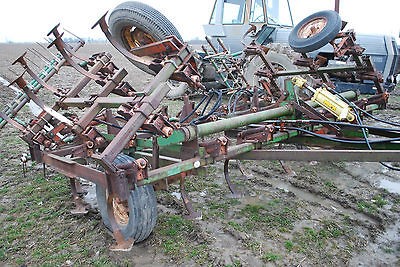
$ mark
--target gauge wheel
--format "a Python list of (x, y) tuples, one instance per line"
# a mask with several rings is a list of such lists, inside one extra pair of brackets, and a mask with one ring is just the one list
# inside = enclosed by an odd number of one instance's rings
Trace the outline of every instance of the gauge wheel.
[[(143, 3), (134, 1), (121, 3), (121, 4), (114, 8), (109, 17), (108, 22), (109, 28), (112, 35), (116, 40), (128, 50), (152, 43), (153, 42), (164, 40), (168, 36), (173, 35), (183, 42), (181, 35), (172, 23), (162, 14), (157, 10)], [(154, 75), (155, 73), (147, 67), (147, 65), (140, 62), (129, 59), (135, 66), (148, 73)], [(146, 61), (150, 62), (154, 59), (150, 57), (142, 59)]]
[(315, 13), (309, 16), (304, 19), (294, 27), (289, 36), (288, 40), (290, 45), (294, 51), (301, 53), (307, 53), (318, 49), (324, 46), (334, 39), (340, 31), (342, 27), (342, 21), (338, 13), (330, 10), (326, 10)]
[[(144, 186), (136, 187), (135, 190), (131, 190), (128, 199), (128, 204), (121, 203), (116, 199), (112, 199), (113, 207), (112, 207), (116, 223), (125, 239), (133, 238), (135, 243), (145, 240), (151, 233), (156, 225), (157, 215), (157, 205), (155, 192), (152, 185), (146, 185)], [(111, 224), (107, 210), (107, 205), (108, 191), (100, 186), (96, 186), (96, 194), (98, 206), (103, 222), (107, 229), (112, 232)], [(114, 165), (131, 163), (135, 160), (133, 158), (120, 153), (114, 161)]]

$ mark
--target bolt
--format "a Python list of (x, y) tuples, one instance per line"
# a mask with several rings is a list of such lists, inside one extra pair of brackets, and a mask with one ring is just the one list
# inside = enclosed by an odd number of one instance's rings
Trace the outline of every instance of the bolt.
[(145, 169), (147, 165), (147, 161), (145, 159), (141, 158), (140, 158), (135, 161), (137, 165), (140, 169)]
[(164, 135), (168, 137), (172, 135), (173, 131), (174, 130), (170, 127), (163, 127), (162, 130), (161, 130)]
[(87, 140), (86, 145), (88, 149), (92, 149), (94, 147), (94, 143), (92, 141), (88, 141)]
[(196, 169), (200, 167), (201, 165), (200, 161), (195, 161), (193, 164), (194, 168)]

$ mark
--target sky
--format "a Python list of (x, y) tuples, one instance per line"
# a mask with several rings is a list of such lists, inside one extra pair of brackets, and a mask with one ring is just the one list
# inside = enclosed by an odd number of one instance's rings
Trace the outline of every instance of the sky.
[[(104, 37), (99, 28), (91, 30), (91, 26), (107, 11), (116, 6), (124, 0), (42, 0), (38, 1), (30, 0), (6, 0), (1, 3), (2, 14), (0, 16), (0, 42), (23, 42), (42, 41), (50, 29), (60, 22), (62, 27), (82, 37), (100, 38)], [(391, 35), (397, 38), (397, 43), (400, 44), (399, 34), (400, 30), (400, 0), (382, 0), (378, 1), (366, 0), (341, 0), (340, 13), (342, 19), (349, 22), (348, 27), (354, 29), (357, 33), (372, 34), (384, 34)], [(174, 24), (186, 41), (197, 38), (204, 39), (203, 24), (207, 24), (213, 7), (214, 0), (141, 0), (160, 11)], [(334, 8), (334, 0), (290, 0), (291, 7), (295, 24), (305, 17), (317, 11)]]

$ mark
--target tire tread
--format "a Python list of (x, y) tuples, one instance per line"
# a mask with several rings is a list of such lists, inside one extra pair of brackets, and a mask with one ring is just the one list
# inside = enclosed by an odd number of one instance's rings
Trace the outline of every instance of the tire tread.
[[(133, 238), (136, 243), (143, 241), (150, 235), (156, 225), (157, 217), (157, 205), (155, 193), (152, 185), (146, 185), (144, 186), (136, 187), (135, 190), (131, 190), (129, 202), (129, 211), (130, 215), (128, 224), (124, 227), (122, 227), (121, 232), (125, 238)], [(106, 196), (106, 191), (99, 186), (96, 186), (96, 194), (99, 210), (103, 220), (104, 225), (111, 231), (111, 226), (107, 211)], [(124, 154), (119, 154), (114, 161), (115, 165), (133, 162), (133, 158)]]

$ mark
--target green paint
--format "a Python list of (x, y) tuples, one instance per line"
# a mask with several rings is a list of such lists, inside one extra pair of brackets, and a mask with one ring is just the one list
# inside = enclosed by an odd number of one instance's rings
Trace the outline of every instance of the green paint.
[[(184, 141), (185, 140), (185, 136), (184, 132), (179, 130), (175, 130), (171, 136), (167, 138), (161, 137), (161, 136), (157, 138), (158, 145), (161, 147), (165, 146), (169, 146), (173, 144), (178, 144)], [(137, 146), (141, 148), (151, 148), (153, 147), (153, 143), (151, 139), (137, 139), (136, 142)]]

